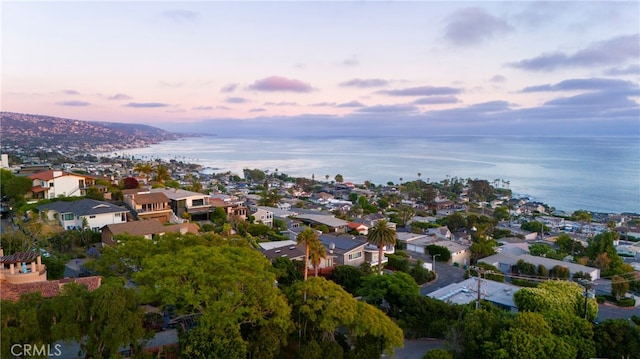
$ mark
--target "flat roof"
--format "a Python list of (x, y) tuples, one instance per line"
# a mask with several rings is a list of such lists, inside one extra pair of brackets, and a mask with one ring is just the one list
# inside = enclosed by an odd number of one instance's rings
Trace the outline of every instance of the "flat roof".
[[(459, 283), (454, 283), (426, 295), (429, 297), (453, 304), (467, 304), (477, 300), (478, 294), (478, 277), (472, 277)], [(507, 307), (516, 308), (513, 298), (514, 293), (522, 288), (508, 283), (498, 282), (481, 278), (480, 289), (482, 299)]]

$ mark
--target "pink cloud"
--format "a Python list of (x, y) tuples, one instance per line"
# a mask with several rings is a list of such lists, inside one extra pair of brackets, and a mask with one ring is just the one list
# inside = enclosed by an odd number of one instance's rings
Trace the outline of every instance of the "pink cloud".
[(274, 92), (278, 91), (299, 92), (305, 93), (313, 90), (311, 86), (298, 80), (277, 76), (271, 76), (256, 81), (248, 88), (250, 89), (260, 91)]

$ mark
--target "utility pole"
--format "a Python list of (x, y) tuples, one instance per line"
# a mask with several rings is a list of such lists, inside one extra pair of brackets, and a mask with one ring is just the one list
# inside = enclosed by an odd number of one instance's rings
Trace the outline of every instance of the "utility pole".
[(590, 292), (589, 291), (592, 287), (593, 283), (591, 281), (584, 279), (583, 279), (578, 282), (584, 287), (584, 299), (585, 297), (584, 306), (584, 319), (587, 319), (588, 315), (588, 301)]
[(433, 263), (433, 268), (432, 268), (435, 275), (436, 272), (435, 268), (436, 262), (436, 258), (442, 254), (434, 254), (433, 256), (432, 254), (433, 261), (432, 259)]
[(481, 285), (482, 275), (485, 271), (482, 268), (478, 267), (470, 267), (470, 269), (476, 270), (478, 279), (477, 280), (477, 293), (476, 310), (480, 309), (481, 293)]

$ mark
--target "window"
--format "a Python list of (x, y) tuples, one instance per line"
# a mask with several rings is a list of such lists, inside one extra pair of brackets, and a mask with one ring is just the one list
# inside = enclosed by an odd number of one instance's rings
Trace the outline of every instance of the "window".
[(362, 252), (357, 252), (348, 255), (348, 260), (351, 261), (362, 257)]
[(195, 199), (192, 201), (192, 205), (195, 206), (200, 206), (204, 205), (204, 199)]
[(63, 215), (63, 221), (69, 221), (74, 219), (74, 214), (70, 213), (66, 213), (64, 214)]

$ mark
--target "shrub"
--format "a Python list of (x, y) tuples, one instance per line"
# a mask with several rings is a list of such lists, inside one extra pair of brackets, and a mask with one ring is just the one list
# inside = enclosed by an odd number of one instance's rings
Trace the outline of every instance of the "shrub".
[(631, 297), (626, 297), (617, 301), (616, 304), (621, 307), (631, 307), (635, 305), (635, 299)]
[(599, 295), (597, 297), (596, 295), (596, 300), (598, 304), (602, 304), (605, 303), (606, 299), (606, 297)]
[(422, 358), (423, 359), (452, 359), (453, 357), (451, 353), (444, 349), (432, 349), (427, 352)]

